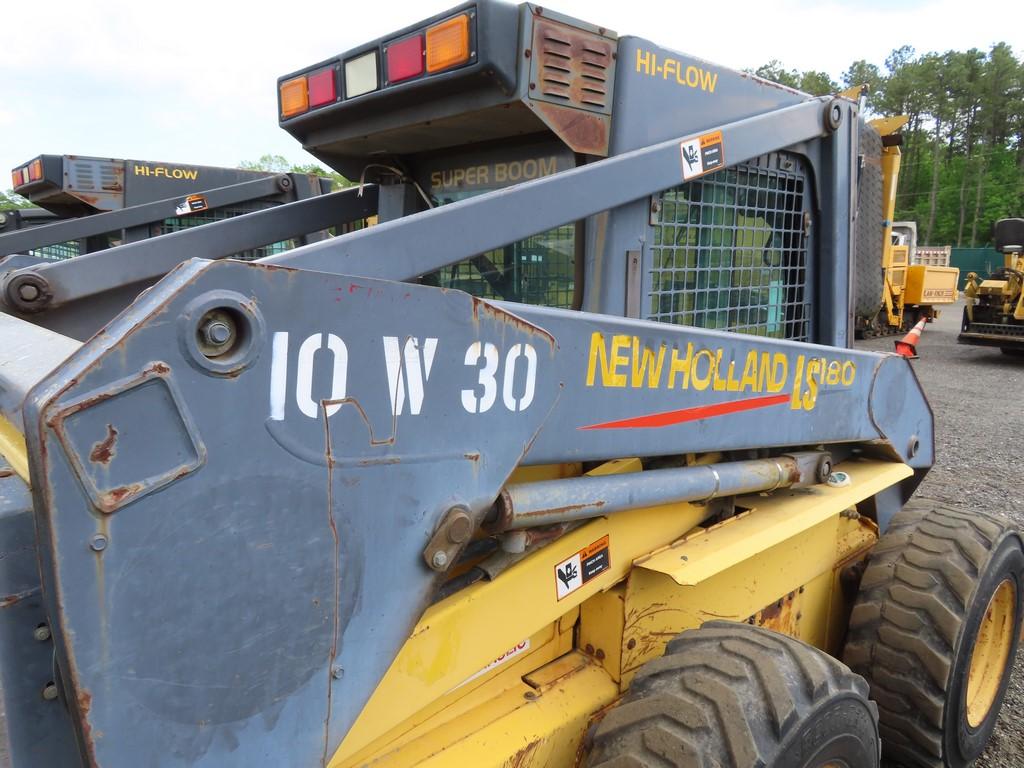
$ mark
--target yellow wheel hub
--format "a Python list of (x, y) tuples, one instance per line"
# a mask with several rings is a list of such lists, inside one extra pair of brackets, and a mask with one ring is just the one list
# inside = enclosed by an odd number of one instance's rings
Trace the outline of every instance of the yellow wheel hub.
[(970, 726), (975, 729), (987, 718), (995, 701), (1009, 661), (1017, 601), (1016, 588), (1012, 580), (1006, 579), (996, 589), (987, 607), (971, 657), (966, 698), (966, 716)]

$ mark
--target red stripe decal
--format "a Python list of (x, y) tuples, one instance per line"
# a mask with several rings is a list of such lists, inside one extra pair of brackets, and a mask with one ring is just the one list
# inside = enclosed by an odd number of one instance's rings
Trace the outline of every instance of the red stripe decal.
[(656, 428), (757, 409), (784, 404), (790, 401), (790, 394), (781, 394), (695, 407), (672, 411), (657, 413), (626, 419), (579, 427), (580, 430), (646, 428)]

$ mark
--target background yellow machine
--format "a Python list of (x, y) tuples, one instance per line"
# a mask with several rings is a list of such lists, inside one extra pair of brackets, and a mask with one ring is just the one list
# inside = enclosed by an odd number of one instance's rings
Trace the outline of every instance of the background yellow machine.
[[(540, 7), (476, 0), (287, 75), (278, 82), (280, 124), (311, 152), (360, 186), (43, 266), (0, 262), (0, 536), (8, 548), (0, 562), (0, 670), (6, 744), (13, 765), (130, 768), (300, 766), (878, 768), (883, 755), (911, 766), (962, 768), (980, 754), (996, 723), (1021, 633), (1024, 551), (1019, 533), (988, 511), (961, 511), (912, 496), (936, 459), (933, 414), (907, 358), (852, 349), (856, 221), (883, 221), (882, 196), (865, 193), (873, 152), (857, 101), (807, 95)], [(322, 226), (325, 212), (347, 233), (251, 262), (226, 256)]]
[(964, 293), (967, 300), (959, 343), (998, 347), (1006, 354), (1024, 354), (1024, 219), (1011, 218), (997, 221), (993, 229), (995, 248), (1004, 255), (1004, 267), (982, 281), (976, 273), (969, 273)]
[[(899, 130), (908, 122), (905, 117), (875, 119), (862, 129), (862, 164), (860, 192), (869, 202), (864, 218), (858, 221), (857, 236), (864, 241), (858, 244), (858, 260), (855, 283), (856, 307), (856, 327), (859, 338), (908, 331), (921, 319), (937, 317), (942, 307), (958, 300), (959, 269), (949, 266), (949, 249), (925, 249), (917, 244), (917, 230), (914, 222), (893, 222), (901, 158)], [(878, 245), (874, 239), (879, 227), (882, 231), (880, 254), (881, 271), (875, 266), (879, 261)], [(880, 194), (880, 207), (875, 201), (875, 194)]]

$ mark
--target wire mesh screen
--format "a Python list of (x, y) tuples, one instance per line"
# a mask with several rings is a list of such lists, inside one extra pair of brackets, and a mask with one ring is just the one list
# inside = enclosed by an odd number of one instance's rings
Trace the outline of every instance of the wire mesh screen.
[(650, 266), (646, 277), (647, 317), (652, 320), (794, 340), (809, 340), (808, 247), (805, 220), (806, 172), (797, 157), (774, 152), (750, 163), (737, 165), (663, 192), (656, 208)]
[(55, 261), (64, 260), (79, 255), (80, 250), (77, 241), (68, 241), (70, 242), (61, 243), (30, 250), (29, 254), (36, 257)]
[[(151, 230), (152, 236), (174, 232), (230, 218), (252, 212), (267, 207), (255, 204), (250, 206), (242, 205), (231, 208), (210, 209), (181, 217), (174, 217), (166, 219), (160, 224), (152, 225)], [(295, 247), (293, 240), (287, 240), (270, 244), (235, 254), (231, 258), (248, 261), (282, 253)]]

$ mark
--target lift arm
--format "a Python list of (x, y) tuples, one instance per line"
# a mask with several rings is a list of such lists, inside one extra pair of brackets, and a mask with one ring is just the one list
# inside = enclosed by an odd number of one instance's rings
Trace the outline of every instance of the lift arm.
[[(777, 456), (807, 445), (875, 453), (924, 471), (932, 462), (932, 418), (909, 364), (901, 358), (598, 315), (485, 302), (456, 291), (257, 264), (193, 261), (178, 267), (29, 392), (24, 417), (47, 609), (83, 749), (99, 765), (215, 765), (258, 757), (264, 763), (317, 764), (337, 748), (443, 578), (424, 558), (429, 543), (455, 518), (480, 526), (518, 465), (750, 449)], [(206, 330), (215, 318), (230, 329), (230, 343), (211, 347)]]

